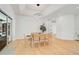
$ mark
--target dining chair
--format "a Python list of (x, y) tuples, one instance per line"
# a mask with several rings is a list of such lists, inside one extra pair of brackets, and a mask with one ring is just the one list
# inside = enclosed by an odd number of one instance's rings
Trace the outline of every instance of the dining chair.
[(46, 45), (49, 44), (50, 40), (48, 39), (50, 38), (49, 34), (45, 34), (45, 43)]
[(44, 47), (45, 43), (45, 34), (41, 33), (40, 36), (40, 45), (43, 45)]
[(32, 33), (31, 36), (32, 34), (31, 46), (34, 47), (39, 47), (39, 42), (40, 44), (39, 39), (39, 34), (37, 33)]

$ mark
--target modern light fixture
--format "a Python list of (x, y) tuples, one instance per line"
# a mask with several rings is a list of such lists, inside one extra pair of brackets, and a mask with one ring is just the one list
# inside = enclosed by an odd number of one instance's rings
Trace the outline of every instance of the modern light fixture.
[(37, 4), (37, 6), (40, 6), (40, 4)]

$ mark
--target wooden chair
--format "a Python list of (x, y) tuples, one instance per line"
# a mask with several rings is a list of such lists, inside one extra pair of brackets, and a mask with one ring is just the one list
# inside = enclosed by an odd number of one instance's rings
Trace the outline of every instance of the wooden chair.
[(45, 35), (44, 34), (40, 34), (40, 45), (45, 45)]
[(50, 39), (49, 35), (50, 34), (45, 34), (45, 44), (49, 44), (49, 40), (50, 42), (49, 37)]
[(33, 33), (31, 34), (32, 36), (31, 44), (32, 48), (33, 46), (38, 47), (39, 45), (39, 34), (37, 33)]
[(40, 43), (43, 43), (44, 46), (49, 44), (50, 42), (50, 35), (47, 33), (43, 34), (40, 34)]

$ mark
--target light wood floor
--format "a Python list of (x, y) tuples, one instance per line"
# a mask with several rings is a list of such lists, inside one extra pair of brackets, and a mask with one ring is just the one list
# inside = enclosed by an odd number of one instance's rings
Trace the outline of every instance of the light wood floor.
[(36, 48), (34, 46), (33, 48), (29, 46), (28, 41), (24, 42), (26, 41), (23, 39), (19, 39), (12, 43), (10, 46), (11, 47), (16, 49), (16, 54), (19, 55), (75, 55), (73, 54), (78, 55), (79, 53), (79, 41), (63, 40), (57, 39), (53, 36), (54, 37), (50, 40), (52, 40), (51, 43), (53, 43), (49, 45)]

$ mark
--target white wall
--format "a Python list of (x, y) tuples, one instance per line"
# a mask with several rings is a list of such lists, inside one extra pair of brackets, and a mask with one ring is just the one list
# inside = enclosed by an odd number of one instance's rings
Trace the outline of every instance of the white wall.
[(72, 40), (75, 38), (75, 27), (74, 23), (75, 25), (74, 21), (75, 19), (74, 15), (60, 15), (62, 16), (58, 16), (56, 20), (56, 37), (61, 39), (65, 39)]
[[(44, 22), (46, 23), (46, 25), (47, 29), (48, 27), (47, 32), (50, 32), (50, 29), (52, 29), (53, 34), (56, 34), (56, 37), (60, 39), (73, 40), (75, 39), (75, 31), (76, 33), (75, 26), (75, 19), (76, 19), (74, 15), (69, 14), (67, 15), (61, 15), (57, 17), (56, 18), (56, 23), (52, 23), (51, 21), (45, 20), (41, 18), (41, 19), (37, 17), (27, 16), (22, 16), (18, 15), (17, 17), (16, 24), (16, 38), (21, 38), (19, 37), (23, 38), (25, 33), (26, 35), (31, 33), (34, 32), (40, 32), (40, 28), (39, 30), (41, 24)], [(51, 27), (51, 25), (52, 25), (52, 26)]]
[(8, 5), (4, 4), (0, 4), (0, 9), (1, 9), (5, 12), (11, 17), (12, 17), (13, 21), (12, 19), (12, 37), (14, 41), (15, 39), (15, 15), (13, 10), (11, 6), (7, 4)]
[(51, 21), (47, 20), (44, 21), (46, 28), (46, 32), (48, 33), (52, 33), (52, 25)]
[(53, 35), (56, 35), (56, 23), (52, 23), (52, 31)]
[(76, 18), (76, 24), (75, 22), (76, 26), (76, 31), (78, 35), (79, 33), (79, 15), (77, 15)]
[(75, 17), (75, 32), (76, 30), (75, 35), (76, 40), (79, 40), (79, 14), (76, 14)]
[(22, 16), (18, 15), (17, 17), (16, 24), (16, 38), (24, 38), (24, 34), (26, 34), (27, 35), (32, 33), (33, 32), (40, 32), (40, 25), (41, 25), (43, 21), (44, 20), (37, 17), (36, 19), (36, 17), (28, 16)]

